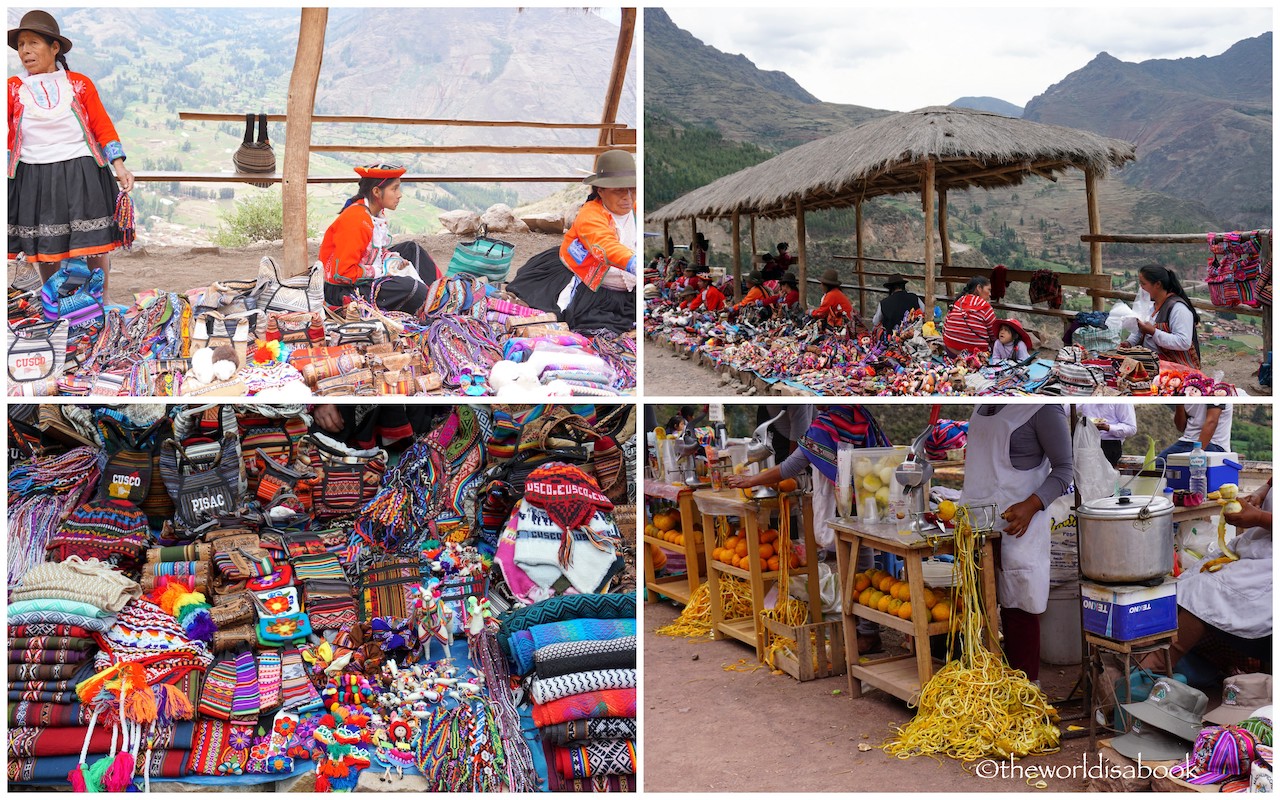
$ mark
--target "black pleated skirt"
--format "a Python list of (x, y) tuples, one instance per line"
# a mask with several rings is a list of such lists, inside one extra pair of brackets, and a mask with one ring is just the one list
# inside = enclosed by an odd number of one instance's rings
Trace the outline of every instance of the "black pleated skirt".
[(12, 259), (24, 252), (28, 261), (55, 262), (74, 257), (105, 254), (122, 245), (123, 237), (114, 217), (118, 185), (110, 168), (98, 166), (91, 156), (49, 164), (18, 164), (15, 176), (8, 181), (8, 258)]

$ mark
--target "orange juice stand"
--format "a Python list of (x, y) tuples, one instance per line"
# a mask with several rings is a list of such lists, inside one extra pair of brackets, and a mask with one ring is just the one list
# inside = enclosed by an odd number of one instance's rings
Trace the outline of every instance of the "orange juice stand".
[[(850, 692), (853, 697), (861, 697), (863, 682), (909, 702), (918, 697), (921, 689), (941, 664), (932, 659), (928, 636), (946, 633), (951, 625), (946, 621), (931, 621), (924, 596), (925, 587), (922, 562), (933, 555), (954, 554), (954, 540), (947, 535), (932, 543), (905, 529), (907, 525), (898, 522), (865, 524), (854, 518), (836, 519), (830, 523), (836, 534), (836, 547)], [(854, 586), (858, 553), (860, 546), (899, 556), (903, 561), (910, 591), (911, 619), (905, 619), (858, 604)], [(886, 627), (904, 632), (914, 637), (914, 655), (894, 656), (860, 664), (857, 646), (856, 626), (858, 618), (865, 618)], [(979, 565), (982, 575), (982, 598), (987, 617), (987, 647), (996, 653), (998, 622), (992, 534), (988, 533), (981, 548)]]
[(644, 547), (644, 566), (645, 584), (648, 602), (658, 602), (659, 595), (667, 597), (685, 606), (705, 576), (703, 541), (692, 533), (696, 520), (692, 488), (649, 480), (644, 484), (646, 507), (644, 519), (646, 525), (652, 520), (647, 501), (654, 500), (673, 502), (680, 513), (681, 529), (685, 536), (684, 544), (680, 545), (645, 534), (643, 540), (666, 551), (683, 555), (686, 563), (686, 575), (657, 578), (652, 556), (648, 547)]

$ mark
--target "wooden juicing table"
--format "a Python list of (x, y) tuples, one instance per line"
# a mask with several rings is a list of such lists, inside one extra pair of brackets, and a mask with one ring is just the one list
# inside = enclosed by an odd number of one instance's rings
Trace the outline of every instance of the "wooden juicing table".
[[(693, 532), (696, 519), (693, 498), (693, 489), (647, 481), (644, 490), (646, 501), (651, 499), (673, 501), (680, 512), (681, 530), (685, 537), (684, 544), (680, 545), (644, 534), (643, 540), (664, 550), (684, 555), (686, 565), (686, 575), (657, 578), (649, 548), (644, 548), (644, 565), (645, 583), (649, 602), (657, 602), (659, 594), (686, 606), (703, 579), (703, 562), (705, 558), (702, 548), (702, 542)], [(646, 503), (645, 520), (647, 525), (651, 518)]]
[[(830, 523), (836, 534), (836, 550), (841, 592), (845, 645), (850, 693), (860, 698), (863, 682), (909, 702), (915, 700), (940, 663), (935, 663), (930, 651), (929, 636), (948, 632), (950, 621), (932, 621), (924, 599), (923, 560), (935, 555), (954, 554), (954, 541), (950, 536), (939, 539), (936, 547), (912, 533), (900, 533), (906, 526), (897, 522), (864, 524), (855, 518), (836, 518)], [(853, 591), (859, 548), (864, 546), (901, 557), (910, 591), (911, 619), (904, 619), (857, 603), (857, 593)], [(914, 655), (888, 657), (864, 664), (859, 663), (856, 626), (858, 618), (864, 618), (914, 636)], [(978, 556), (981, 579), (982, 604), (987, 618), (986, 647), (998, 653), (998, 622), (992, 534), (987, 534)]]

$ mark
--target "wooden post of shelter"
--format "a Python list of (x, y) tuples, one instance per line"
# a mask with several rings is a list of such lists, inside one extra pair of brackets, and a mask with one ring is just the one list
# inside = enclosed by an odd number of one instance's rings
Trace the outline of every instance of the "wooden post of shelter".
[(929, 158), (925, 162), (921, 188), (925, 226), (924, 257), (925, 320), (933, 319), (935, 298), (934, 241), (934, 197), (936, 166), (933, 159)]
[(855, 225), (856, 267), (859, 289), (859, 315), (865, 319), (867, 312), (866, 306), (865, 275), (864, 271), (863, 206), (861, 200), (855, 204)]
[(691, 233), (690, 246), (691, 263), (698, 267), (697, 252), (697, 226), (696, 217), (690, 217)]
[(741, 260), (740, 224), (740, 213), (735, 210), (732, 215), (732, 250), (734, 290), (734, 303), (742, 301)]
[[(948, 229), (948, 213), (947, 192), (945, 185), (938, 189), (938, 226), (942, 258), (942, 268), (944, 272), (951, 266), (951, 252)], [(948, 295), (952, 294), (952, 286), (951, 281), (944, 278), (945, 287)]]
[[(1091, 167), (1085, 170), (1085, 183), (1089, 234), (1094, 235), (1100, 234), (1100, 217), (1097, 193), (1097, 175), (1095, 169)], [(1098, 241), (1090, 241), (1090, 274), (1095, 275), (1102, 275), (1102, 243)], [(1094, 295), (1092, 299), (1092, 307), (1095, 312), (1103, 309), (1104, 298)]]
[(286, 276), (303, 275), (308, 270), (307, 219), (307, 184), (313, 112), (319, 73), (321, 68), (328, 10), (324, 8), (304, 8), (301, 13), (298, 43), (288, 91), (286, 137), (282, 189), (283, 223), (283, 270)]
[(664, 220), (663, 225), (663, 240), (661, 244), (661, 249), (664, 255), (668, 257), (672, 255), (672, 251), (669, 245), (670, 238), (669, 223), (668, 221)]
[(807, 309), (807, 266), (806, 239), (804, 210), (802, 200), (796, 199), (796, 234), (798, 249), (797, 259), (798, 281), (800, 288), (799, 304), (801, 309)]
[[(753, 268), (756, 264), (755, 259), (758, 253), (756, 226), (756, 218), (754, 214), (750, 218), (749, 222), (751, 250), (750, 255), (750, 262)], [(803, 286), (800, 291), (803, 293)]]
[[(612, 123), (616, 120), (626, 76), (626, 69), (633, 42), (636, 19), (636, 8), (622, 9), (619, 34), (616, 46), (609, 86), (601, 123)], [(614, 130), (609, 128), (601, 128), (598, 143), (602, 146), (616, 144), (613, 140)]]

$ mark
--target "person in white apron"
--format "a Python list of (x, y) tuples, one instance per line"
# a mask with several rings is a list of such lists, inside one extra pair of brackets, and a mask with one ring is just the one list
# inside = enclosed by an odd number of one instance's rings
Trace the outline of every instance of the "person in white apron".
[(1227, 522), (1234, 525), (1251, 525), (1229, 545), (1241, 557), (1215, 572), (1201, 572), (1196, 568), (1183, 574), (1177, 585), (1178, 615), (1178, 635), (1174, 650), (1175, 658), (1179, 659), (1194, 648), (1212, 628), (1245, 639), (1258, 639), (1272, 634), (1272, 535), (1271, 518), (1272, 504), (1271, 481), (1243, 503), (1246, 507), (1238, 514), (1228, 515)]
[[(1070, 473), (1070, 434), (1061, 406), (1027, 405), (977, 406), (970, 419), (966, 451), (962, 502), (968, 505), (995, 504), (995, 528), (1003, 533), (997, 545), (999, 551), (997, 581), (1006, 656), (1011, 667), (1025, 671), (1031, 681), (1038, 680), (1040, 640), (1039, 615), (1046, 610), (1049, 590), (1050, 522), (1045, 510), (1051, 501), (1065, 492)], [(1018, 444), (1021, 466), (1015, 466), (1011, 452), (1015, 437), (1022, 437)], [(1041, 459), (1034, 465), (1037, 452)]]
[[(819, 415), (801, 438), (795, 451), (781, 463), (754, 476), (734, 475), (727, 481), (732, 488), (748, 488), (761, 485), (774, 485), (783, 479), (796, 477), (807, 468), (811, 471), (813, 494), (812, 503), (815, 540), (820, 550), (834, 551), (835, 531), (829, 524), (836, 518), (836, 505), (834, 451), (837, 440), (850, 441), (857, 447), (883, 446), (889, 444), (866, 408), (859, 406), (830, 407)], [(863, 619), (858, 620), (858, 652), (864, 654), (880, 651), (882, 647), (879, 624)], [(873, 567), (875, 553), (868, 548), (860, 548), (856, 568), (861, 571)]]

